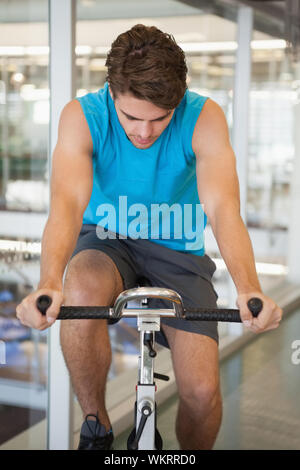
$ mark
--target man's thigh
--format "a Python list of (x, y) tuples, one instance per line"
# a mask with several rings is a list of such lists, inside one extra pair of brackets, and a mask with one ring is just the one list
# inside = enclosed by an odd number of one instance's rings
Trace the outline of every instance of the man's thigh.
[(200, 396), (213, 395), (219, 392), (220, 383), (219, 374), (219, 354), (217, 341), (206, 335), (180, 330), (163, 324), (163, 329), (170, 346), (174, 371), (180, 398), (188, 398), (198, 393)]
[(76, 254), (70, 261), (67, 268), (64, 283), (64, 295), (66, 300), (71, 302), (75, 301), (84, 302), (88, 305), (92, 302), (97, 304), (102, 301), (110, 305), (123, 289), (123, 281), (120, 273), (116, 265), (110, 257), (106, 253), (92, 249), (87, 249)]

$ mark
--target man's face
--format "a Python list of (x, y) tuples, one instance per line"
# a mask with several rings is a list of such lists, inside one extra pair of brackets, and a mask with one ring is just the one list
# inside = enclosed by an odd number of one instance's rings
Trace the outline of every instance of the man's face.
[(140, 149), (147, 149), (156, 141), (168, 125), (172, 118), (174, 110), (168, 110), (160, 108), (153, 104), (147, 101), (138, 99), (131, 94), (118, 94), (114, 101), (117, 114), (120, 122), (127, 136), (134, 146)]

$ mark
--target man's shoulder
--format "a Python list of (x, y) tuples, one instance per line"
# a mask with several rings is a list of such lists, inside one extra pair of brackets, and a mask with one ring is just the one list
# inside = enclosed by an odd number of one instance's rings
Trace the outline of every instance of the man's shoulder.
[(85, 113), (93, 113), (97, 114), (101, 113), (106, 112), (108, 105), (108, 95), (107, 97), (108, 89), (107, 84), (105, 84), (104, 87), (96, 91), (89, 92), (75, 98), (81, 105)]
[(206, 101), (206, 102), (201, 113), (198, 118), (195, 126), (193, 135), (192, 144), (195, 153), (199, 146), (203, 147), (205, 141), (212, 143), (225, 141), (228, 137), (228, 127), (226, 117), (224, 112), (221, 106), (211, 99)]
[(191, 107), (202, 108), (204, 104), (208, 99), (209, 97), (204, 94), (200, 93), (198, 90), (192, 89), (187, 89), (183, 98), (182, 103), (185, 107)]
[(108, 106), (105, 95), (106, 90), (103, 88), (95, 92), (90, 92), (77, 97), (67, 105), (68, 109), (67, 111), (69, 116), (68, 125), (75, 120), (82, 123), (82, 128), (85, 129), (85, 137), (90, 141), (92, 139), (94, 155), (100, 151), (100, 146), (106, 137), (109, 127), (109, 117)]
[(187, 89), (183, 98), (180, 104), (177, 109), (177, 115), (180, 120), (183, 124), (194, 125), (196, 122), (201, 112), (204, 105), (208, 99), (208, 97), (197, 92), (193, 90)]
[(226, 120), (224, 112), (221, 106), (210, 98), (204, 102), (203, 109), (197, 120), (197, 125), (198, 129), (202, 127), (213, 125), (223, 124)]
[(192, 142), (193, 132), (199, 116), (202, 112), (203, 107), (208, 98), (209, 97), (204, 96), (193, 90), (187, 89), (184, 96), (176, 110), (175, 118), (173, 122), (174, 124), (174, 128), (177, 132), (176, 137), (181, 140), (183, 150), (186, 158), (191, 159), (195, 157), (192, 146)]

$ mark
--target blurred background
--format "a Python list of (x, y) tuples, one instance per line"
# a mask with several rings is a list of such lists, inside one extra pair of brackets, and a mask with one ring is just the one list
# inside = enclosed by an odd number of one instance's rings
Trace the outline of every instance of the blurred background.
[[(245, 131), (243, 113), (247, 114), (246, 135), (246, 171), (241, 175), (241, 189), (246, 196), (245, 218), (254, 248), (259, 276), (265, 290), (276, 289), (289, 280), (291, 256), (291, 230), (297, 226), (293, 210), (293, 175), (299, 174), (296, 163), (296, 107), (299, 100), (300, 81), (299, 64), (299, 1), (232, 1), (210, 0), (204, 1), (151, 0), (76, 0), (76, 64), (75, 79), (77, 96), (96, 91), (104, 85), (106, 76), (105, 57), (114, 38), (137, 23), (153, 25), (173, 35), (186, 54), (188, 69), (188, 88), (213, 99), (224, 109), (238, 161), (238, 136)], [(36, 448), (30, 431), (38, 422), (43, 428), (43, 444), (46, 448), (48, 377), (48, 332), (41, 333), (22, 326), (15, 316), (16, 305), (37, 286), (39, 278), (40, 242), (47, 215), (49, 198), (50, 124), (50, 28), (49, 2), (45, 0), (0, 0), (0, 350), (0, 446), (26, 431), (26, 448)], [(114, 353), (110, 379), (136, 366), (138, 334), (132, 322), (124, 320), (110, 329)], [(233, 306), (234, 292), (209, 226), (206, 230), (206, 251), (215, 261), (218, 267), (214, 280), (220, 306)], [(238, 52), (243, 56), (243, 47), (250, 57), (248, 85), (243, 92), (243, 83), (238, 82)], [(251, 41), (245, 44), (238, 30), (242, 7), (251, 13)], [(220, 325), (220, 338), (243, 336), (243, 330)], [(239, 107), (243, 93), (247, 94), (247, 108)], [(234, 106), (241, 114), (234, 117)]]

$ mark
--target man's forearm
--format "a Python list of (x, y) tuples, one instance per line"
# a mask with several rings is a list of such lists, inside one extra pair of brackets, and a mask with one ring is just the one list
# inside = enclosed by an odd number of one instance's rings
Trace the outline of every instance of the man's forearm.
[(221, 253), (239, 294), (253, 290), (257, 290), (261, 291), (261, 287), (259, 281), (256, 271), (254, 255), (251, 241), (247, 230), (244, 223), (237, 210), (228, 207), (222, 209), (215, 217), (212, 226), (213, 231)]
[(42, 240), (42, 247), (40, 271), (40, 277), (39, 288), (43, 288), (47, 287), (57, 289), (62, 289), (64, 270), (75, 247), (82, 222), (82, 217), (76, 217), (69, 211), (64, 211), (64, 213), (56, 216), (50, 216), (45, 227)]

